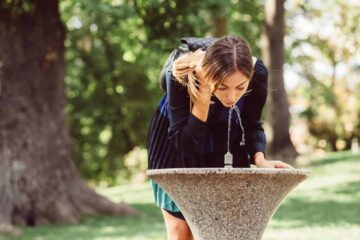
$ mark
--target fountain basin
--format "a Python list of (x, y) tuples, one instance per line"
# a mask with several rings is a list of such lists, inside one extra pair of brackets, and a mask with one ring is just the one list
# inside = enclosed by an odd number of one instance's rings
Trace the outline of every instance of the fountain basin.
[(164, 189), (175, 202), (180, 209), (188, 223), (195, 240), (233, 240), (237, 239), (246, 240), (260, 240), (270, 219), (290, 191), (309, 176), (310, 171), (302, 169), (249, 168), (174, 168), (172, 169), (161, 169), (147, 170), (147, 175)]

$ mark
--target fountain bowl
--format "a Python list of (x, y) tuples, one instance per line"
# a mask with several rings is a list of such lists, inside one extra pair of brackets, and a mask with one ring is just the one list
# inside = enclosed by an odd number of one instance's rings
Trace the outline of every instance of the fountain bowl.
[(236, 239), (247, 240), (260, 240), (268, 223), (275, 212), (284, 200), (290, 191), (309, 176), (310, 172), (304, 169), (295, 169), (255, 168), (168, 168), (166, 169), (159, 169), (147, 170), (147, 175), (164, 189), (181, 210), (193, 234), (195, 240), (232, 240)]

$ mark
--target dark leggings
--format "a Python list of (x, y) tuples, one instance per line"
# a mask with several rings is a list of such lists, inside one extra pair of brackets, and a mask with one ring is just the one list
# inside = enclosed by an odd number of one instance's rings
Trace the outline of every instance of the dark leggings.
[(186, 221), (182, 213), (180, 212), (172, 212), (165, 209), (163, 209), (171, 215), (175, 217), (183, 220)]

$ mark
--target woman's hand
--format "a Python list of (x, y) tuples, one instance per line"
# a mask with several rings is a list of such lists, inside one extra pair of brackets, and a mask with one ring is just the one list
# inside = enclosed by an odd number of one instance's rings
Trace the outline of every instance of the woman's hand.
[(199, 49), (192, 53), (196, 56), (195, 58), (199, 59), (195, 62), (191, 62), (191, 67), (194, 67), (195, 75), (195, 76), (200, 82), (200, 89), (204, 91), (203, 92), (207, 93), (209, 90), (211, 94), (211, 91), (210, 86), (207, 80), (205, 79), (203, 70), (201, 65), (202, 65), (203, 58), (205, 54), (205, 52), (200, 49)]
[(290, 165), (279, 160), (272, 160), (274, 161), (266, 160), (265, 159), (259, 162), (256, 162), (256, 166), (259, 168), (290, 168), (292, 169), (295, 168)]
[(211, 87), (208, 81), (205, 79), (202, 67), (201, 68), (203, 57), (205, 53), (205, 52), (200, 49), (197, 49), (193, 54), (195, 55), (195, 59), (197, 59), (197, 61), (190, 63), (190, 68), (194, 68), (194, 76), (198, 81), (197, 83), (199, 87), (199, 91), (200, 95), (198, 100), (202, 101), (210, 101), (211, 95), (212, 94)]
[(197, 77), (202, 78), (203, 78), (203, 70), (201, 66), (205, 52), (200, 49), (199, 49), (192, 53), (193, 59), (195, 59), (195, 61), (191, 62), (191, 68), (195, 67), (195, 72)]
[(211, 94), (211, 89), (209, 85), (207, 80), (204, 76), (204, 72), (202, 68), (202, 63), (206, 52), (199, 49), (197, 51), (191, 52), (186, 53), (174, 61), (172, 68), (172, 72), (175, 78), (182, 84), (188, 87), (188, 91), (190, 95), (191, 100), (196, 104), (197, 101), (200, 105), (206, 105), (210, 102)]
[(264, 154), (262, 153), (257, 153), (255, 156), (255, 163), (258, 168), (289, 168), (293, 169), (295, 168), (288, 164), (278, 160), (272, 160), (274, 161), (267, 160), (264, 158)]

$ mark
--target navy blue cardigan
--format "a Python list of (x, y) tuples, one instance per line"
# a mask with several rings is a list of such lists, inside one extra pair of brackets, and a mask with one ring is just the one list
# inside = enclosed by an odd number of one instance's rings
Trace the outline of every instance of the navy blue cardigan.
[[(227, 136), (228, 114), (229, 108), (223, 106), (216, 97), (212, 97), (213, 104), (210, 105), (207, 121), (203, 122), (191, 113), (189, 107), (189, 95), (186, 88), (176, 81), (170, 69), (166, 69), (166, 83), (167, 87), (166, 92), (161, 99), (149, 126), (148, 139), (148, 169), (171, 168), (202, 167), (224, 167), (224, 155), (227, 150)], [(245, 133), (245, 146), (240, 146), (242, 133), (240, 125), (237, 119), (235, 111), (233, 111), (230, 144), (230, 150), (234, 157), (234, 167), (249, 167), (250, 163), (254, 164), (254, 154), (262, 151), (265, 155), (266, 139), (260, 118), (267, 96), (267, 83), (268, 73), (266, 68), (261, 60), (257, 60), (255, 64), (255, 72), (250, 82), (248, 90), (252, 90), (245, 96), (241, 97), (236, 104), (239, 108), (241, 112), (241, 117)]]

